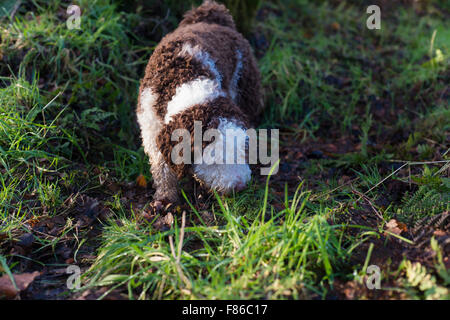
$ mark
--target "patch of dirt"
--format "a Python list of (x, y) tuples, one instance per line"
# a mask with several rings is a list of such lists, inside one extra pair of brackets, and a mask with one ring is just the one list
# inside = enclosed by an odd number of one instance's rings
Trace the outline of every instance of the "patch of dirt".
[[(402, 287), (397, 283), (397, 279), (393, 276), (393, 272), (397, 270), (403, 260), (406, 259), (412, 262), (418, 262), (430, 270), (434, 270), (436, 261), (436, 254), (431, 248), (430, 241), (433, 236), (436, 239), (443, 251), (444, 263), (447, 269), (450, 269), (450, 213), (447, 211), (435, 216), (424, 219), (418, 222), (415, 227), (410, 229), (406, 227), (386, 229), (414, 242), (413, 245), (386, 233), (381, 233), (379, 239), (373, 238), (358, 247), (349, 264), (362, 266), (367, 258), (369, 247), (373, 244), (373, 250), (371, 254), (369, 265), (377, 265), (383, 273), (388, 275), (387, 279), (383, 278), (381, 285), (382, 290), (370, 290), (365, 284), (366, 276), (361, 283), (355, 280), (347, 281), (344, 279), (335, 279), (329, 298), (350, 299), (405, 299), (407, 298), (403, 292), (385, 288), (394, 288)], [(356, 221), (363, 225), (374, 227), (379, 223), (374, 222), (378, 218), (374, 218), (372, 213), (363, 210), (353, 213), (350, 221)]]

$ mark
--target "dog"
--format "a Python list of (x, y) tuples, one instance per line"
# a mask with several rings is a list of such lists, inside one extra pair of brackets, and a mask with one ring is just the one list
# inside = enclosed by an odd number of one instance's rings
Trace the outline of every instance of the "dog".
[[(190, 132), (192, 143), (195, 123), (201, 123), (203, 131), (212, 128), (223, 134), (208, 145), (228, 143), (224, 132), (228, 129), (233, 130), (238, 136), (246, 138), (246, 129), (255, 124), (263, 108), (259, 70), (248, 41), (239, 33), (228, 9), (223, 5), (207, 0), (202, 5), (187, 12), (176, 30), (164, 37), (156, 47), (147, 65), (144, 78), (141, 78), (137, 110), (137, 119), (140, 127), (144, 151), (149, 157), (155, 191), (154, 200), (174, 202), (178, 200), (178, 180), (185, 176), (190, 175), (208, 188), (225, 194), (244, 189), (251, 178), (251, 169), (247, 163), (212, 163), (176, 164), (171, 161), (171, 155), (176, 143), (172, 139), (172, 133), (178, 129), (186, 129)], [(246, 155), (246, 144), (238, 146), (237, 157), (242, 160)]]

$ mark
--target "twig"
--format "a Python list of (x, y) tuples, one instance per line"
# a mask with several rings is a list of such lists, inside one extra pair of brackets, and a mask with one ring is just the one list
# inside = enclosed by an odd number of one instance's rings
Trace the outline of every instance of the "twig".
[[(375, 207), (373, 204), (371, 199), (364, 194), (354, 189), (353, 188), (352, 192), (360, 196), (360, 199), (362, 198), (363, 199), (367, 202), (375, 213), (381, 220), (385, 221), (385, 220), (382, 215)], [(357, 200), (358, 202), (359, 200), (359, 199)]]
[(12, 11), (11, 12), (11, 17), (10, 15), (11, 22), (13, 20), (19, 8), (22, 3), (22, 0), (17, 0), (14, 6)]
[[(446, 160), (430, 161), (415, 161), (397, 160), (387, 160), (390, 162), (402, 162), (406, 165), (407, 164), (412, 165), (429, 164), (447, 163), (449, 163), (450, 161), (450, 160)], [(443, 154), (445, 155), (448, 151), (447, 152)]]
[(383, 179), (374, 186), (364, 193), (364, 195), (368, 194), (371, 191), (377, 187), (392, 176), (403, 168), (407, 165), (416, 165), (431, 164), (444, 163), (449, 164), (450, 160), (430, 161), (419, 161), (415, 162), (400, 160), (390, 160), (390, 162), (404, 162), (404, 164)]
[(379, 182), (374, 186), (368, 190), (368, 191), (364, 193), (364, 195), (369, 193), (371, 191), (377, 187), (392, 176), (403, 168), (407, 165), (411, 163), (408, 162), (404, 164), (389, 175)]
[(162, 298), (164, 286), (165, 284), (166, 276), (163, 276), (162, 281), (160, 283), (159, 291), (158, 296), (158, 300), (161, 300)]
[(185, 221), (186, 213), (187, 212), (183, 211), (182, 218), (182, 226), (180, 232), (180, 237), (178, 246), (178, 250), (177, 263), (180, 263), (181, 255), (181, 254), (183, 243), (185, 228)]
[(361, 178), (357, 177), (353, 179), (352, 179), (341, 185), (329, 191), (323, 193), (317, 196), (312, 195), (311, 200), (313, 201), (320, 198), (332, 193), (354, 182), (360, 179)]

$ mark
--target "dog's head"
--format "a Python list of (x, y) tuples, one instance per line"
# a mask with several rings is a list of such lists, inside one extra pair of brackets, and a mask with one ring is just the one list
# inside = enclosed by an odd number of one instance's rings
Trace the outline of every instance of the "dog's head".
[(209, 188), (222, 193), (229, 193), (234, 190), (239, 191), (245, 188), (251, 177), (251, 171), (246, 159), (248, 147), (248, 138), (246, 130), (248, 121), (246, 117), (238, 107), (228, 98), (221, 97), (212, 101), (194, 106), (183, 112), (173, 115), (170, 122), (161, 129), (157, 143), (166, 161), (179, 178), (191, 172), (195, 178)]
[(236, 120), (224, 118), (218, 118), (214, 126), (203, 133), (203, 137), (204, 141), (212, 141), (203, 148), (202, 153), (202, 162), (193, 164), (193, 170), (194, 176), (208, 187), (219, 192), (227, 194), (233, 191), (240, 191), (245, 189), (251, 177), (251, 170), (246, 160), (248, 151), (248, 137), (245, 128)]

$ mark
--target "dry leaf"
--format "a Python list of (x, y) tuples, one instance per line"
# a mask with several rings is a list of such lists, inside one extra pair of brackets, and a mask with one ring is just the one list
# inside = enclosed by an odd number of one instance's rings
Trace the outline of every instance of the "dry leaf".
[(165, 218), (165, 221), (167, 225), (171, 226), (174, 222), (174, 218), (171, 212), (168, 212)]
[(136, 182), (139, 187), (146, 188), (147, 186), (147, 182), (145, 177), (141, 174), (140, 174), (136, 180)]
[(14, 274), (14, 278), (17, 288), (15, 287), (10, 278), (7, 274), (3, 275), (0, 279), (0, 297), (4, 297), (8, 299), (14, 299), (20, 292), (24, 290), (33, 282), (36, 277), (41, 274), (37, 271), (32, 273)]
[(408, 230), (407, 225), (401, 222), (399, 222), (397, 220), (397, 224), (400, 229), (405, 232), (409, 231)]
[(433, 233), (434, 236), (441, 237), (446, 236), (446, 232), (442, 230), (435, 230)]
[(335, 31), (339, 31), (341, 27), (339, 23), (335, 22), (334, 21), (331, 25), (331, 28)]
[(385, 226), (387, 231), (399, 235), (404, 231), (408, 230), (407, 229), (406, 225), (400, 222), (399, 222), (395, 219), (391, 219)]

